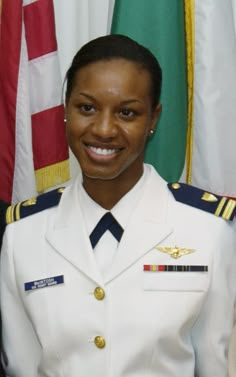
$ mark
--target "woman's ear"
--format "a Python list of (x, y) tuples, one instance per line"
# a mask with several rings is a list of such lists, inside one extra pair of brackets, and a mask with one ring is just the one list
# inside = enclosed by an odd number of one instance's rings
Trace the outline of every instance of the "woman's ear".
[(152, 117), (150, 129), (149, 131), (151, 136), (153, 134), (156, 128), (159, 117), (162, 110), (162, 105), (160, 104), (158, 104), (152, 113)]
[(65, 103), (64, 108), (64, 121), (66, 124), (67, 118), (67, 106)]

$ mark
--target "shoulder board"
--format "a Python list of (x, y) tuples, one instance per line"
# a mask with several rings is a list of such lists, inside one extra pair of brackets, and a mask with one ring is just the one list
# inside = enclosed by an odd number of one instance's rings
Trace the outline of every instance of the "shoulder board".
[(236, 200), (231, 199), (226, 197), (217, 195), (187, 184), (181, 183), (168, 183), (168, 187), (177, 201), (179, 201), (183, 203), (194, 207), (213, 214), (226, 220), (233, 220), (236, 213)]
[(64, 188), (60, 188), (53, 190), (33, 198), (21, 202), (13, 205), (9, 206), (6, 211), (6, 224), (10, 224), (23, 218), (34, 214), (57, 205), (61, 198)]

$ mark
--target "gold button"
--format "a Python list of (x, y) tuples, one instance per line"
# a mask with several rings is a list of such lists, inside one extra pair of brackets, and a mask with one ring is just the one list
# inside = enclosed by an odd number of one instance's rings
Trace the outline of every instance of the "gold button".
[(173, 183), (172, 186), (173, 189), (178, 189), (182, 186), (178, 183)]
[(100, 287), (96, 287), (94, 291), (94, 295), (97, 300), (103, 300), (105, 296), (105, 291)]
[(96, 346), (96, 347), (101, 349), (105, 347), (106, 343), (104, 338), (101, 336), (97, 336), (94, 338), (94, 342)]

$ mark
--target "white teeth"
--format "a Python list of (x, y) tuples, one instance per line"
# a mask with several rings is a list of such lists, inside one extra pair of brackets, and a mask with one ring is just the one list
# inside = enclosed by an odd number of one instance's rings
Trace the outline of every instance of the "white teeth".
[(110, 155), (116, 152), (116, 149), (106, 149), (98, 148), (90, 146), (90, 149), (95, 153), (99, 155), (105, 155), (103, 156)]

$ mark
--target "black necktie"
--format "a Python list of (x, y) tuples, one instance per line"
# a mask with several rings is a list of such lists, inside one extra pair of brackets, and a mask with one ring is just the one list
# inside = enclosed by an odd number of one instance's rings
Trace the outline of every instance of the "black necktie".
[(117, 221), (110, 212), (107, 212), (100, 220), (94, 229), (90, 236), (90, 239), (92, 247), (94, 248), (99, 240), (106, 231), (108, 229), (119, 242), (121, 238), (123, 233), (123, 229)]

